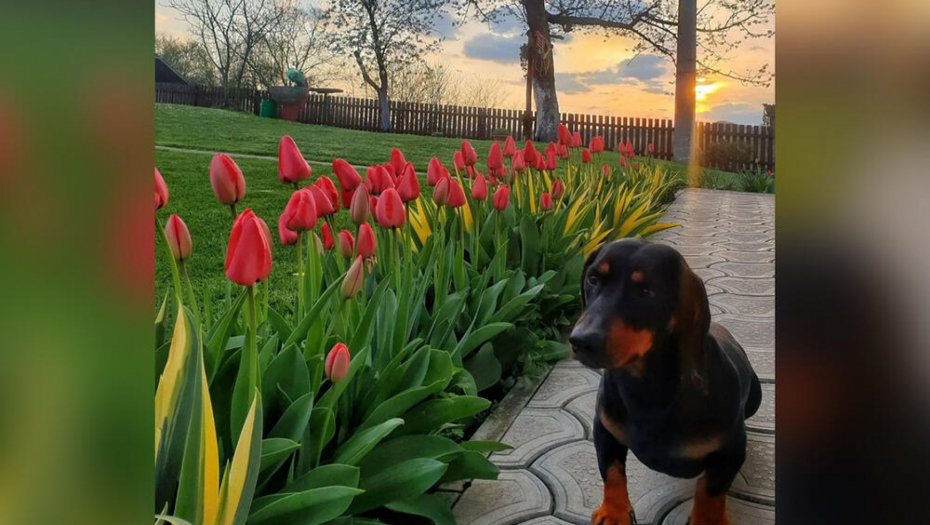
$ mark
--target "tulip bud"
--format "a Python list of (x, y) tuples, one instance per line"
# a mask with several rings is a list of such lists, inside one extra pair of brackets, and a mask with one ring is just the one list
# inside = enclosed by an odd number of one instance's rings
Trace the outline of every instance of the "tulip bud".
[(279, 180), (285, 184), (295, 184), (310, 177), (312, 173), (312, 169), (302, 155), (294, 141), (290, 136), (286, 135), (280, 140), (278, 154), (279, 158), (278, 171)]
[(329, 352), (325, 360), (325, 364), (324, 368), (326, 376), (334, 383), (343, 380), (349, 371), (350, 359), (350, 354), (346, 345), (342, 343), (337, 343)]
[(592, 157), (591, 152), (588, 148), (584, 148), (582, 152), (582, 162), (585, 163), (589, 163), (593, 160)]
[(434, 187), (438, 183), (441, 178), (443, 174), (443, 167), (440, 160), (436, 157), (433, 157), (430, 161), (428, 166), (427, 177), (427, 181), (429, 186)]
[(465, 166), (465, 162), (463, 154), (461, 150), (456, 150), (453, 155), (453, 165), (456, 170), (464, 170)]
[(345, 298), (353, 298), (361, 289), (364, 281), (363, 266), (363, 259), (360, 257), (356, 257), (346, 274), (342, 286), (342, 293)]
[(352, 199), (350, 210), (350, 214), (353, 222), (358, 225), (367, 222), (370, 212), (369, 190), (364, 186), (361, 186), (356, 189)]
[(559, 143), (567, 147), (572, 144), (573, 138), (571, 133), (568, 129), (564, 124), (559, 124), (558, 127), (557, 132)]
[(241, 170), (232, 158), (225, 154), (217, 154), (212, 158), (209, 168), (209, 176), (213, 190), (219, 202), (223, 204), (230, 205), (235, 204), (244, 197), (246, 190), (246, 184)]
[(374, 217), (375, 211), (377, 209), (377, 205), (379, 200), (378, 196), (371, 195), (369, 199), (369, 207), (371, 215)]
[(225, 269), (226, 276), (232, 281), (244, 286), (253, 286), (256, 282), (266, 279), (271, 271), (272, 261), (269, 240), (270, 235), (267, 231), (267, 227), (250, 209), (246, 209), (237, 218), (233, 226), (228, 244)]
[(377, 244), (375, 235), (370, 225), (367, 222), (360, 225), (359, 229), (356, 247), (357, 251), (357, 255), (365, 259), (368, 259), (375, 256), (376, 250), (376, 246)]
[(556, 149), (557, 154), (558, 158), (563, 159), (561, 160), (566, 160), (570, 159), (570, 154), (566, 145), (562, 144), (559, 144)]
[(335, 244), (334, 238), (331, 230), (328, 223), (324, 222), (321, 229), (322, 235), (322, 241), (324, 250), (330, 250), (334, 248)]
[(552, 197), (557, 200), (561, 198), (564, 192), (564, 188), (563, 183), (560, 179), (556, 179), (553, 184), (552, 189)]
[(572, 138), (572, 142), (571, 147), (574, 148), (578, 148), (583, 146), (583, 142), (580, 133), (576, 131), (573, 135)]
[(292, 245), (296, 243), (298, 238), (298, 232), (296, 232), (287, 228), (288, 214), (287, 209), (279, 216), (278, 227), (279, 239), (282, 245)]
[(547, 171), (555, 171), (557, 168), (556, 153), (554, 148), (550, 148), (546, 150), (546, 158), (544, 168)]
[(512, 160), (512, 165), (513, 171), (517, 173), (522, 173), (526, 168), (525, 158), (523, 149), (515, 153)]
[(634, 170), (639, 170), (640, 168), (640, 164), (638, 162), (634, 162), (633, 165)]
[(347, 259), (352, 257), (354, 251), (355, 241), (351, 233), (348, 230), (342, 229), (338, 236), (338, 250), (340, 254)]
[(285, 208), (286, 222), (285, 224), (287, 228), (296, 232), (311, 230), (314, 228), (318, 220), (317, 209), (314, 198), (310, 189), (303, 188), (294, 192)]
[(323, 189), (320, 186), (314, 185), (306, 189), (311, 192), (314, 201), (318, 216), (321, 217), (325, 217), (333, 214), (336, 210), (333, 205), (333, 202)]
[(440, 206), (447, 204), (449, 200), (450, 177), (444, 177), (439, 180), (434, 189), (433, 199), (436, 204)]
[(340, 183), (340, 187), (343, 192), (351, 191), (357, 188), (362, 182), (361, 178), (357, 171), (348, 162), (343, 159), (333, 159), (333, 171), (336, 175)]
[(162, 176), (157, 168), (155, 168), (155, 206), (157, 210), (167, 204), (169, 199), (169, 190)]
[(398, 182), (397, 188), (397, 192), (403, 202), (408, 202), (417, 199), (420, 193), (419, 181), (412, 164), (408, 162), (405, 167), (402, 175)]
[(325, 250), (321, 239), (318, 234), (317, 235), (314, 231), (313, 235), (317, 249), (318, 253), (322, 255), (325, 253)]
[(407, 162), (404, 157), (403, 153), (397, 148), (392, 148), (390, 159), (390, 165), (393, 173), (396, 177), (400, 177), (404, 172)]
[[(654, 145), (653, 143), (649, 143), (648, 146), (648, 151), (650, 154), (654, 153)], [(757, 161), (758, 163), (758, 160)]]
[(545, 211), (551, 210), (552, 205), (552, 199), (549, 193), (542, 193), (540, 196), (540, 208)]
[(182, 262), (190, 257), (192, 249), (192, 243), (190, 234), (188, 228), (182, 219), (177, 215), (171, 215), (169, 218), (165, 227), (165, 231), (169, 246), (175, 259)]
[(462, 206), (466, 204), (466, 197), (463, 189), (457, 180), (450, 180), (449, 189), (449, 198), (448, 205), (454, 209)]
[(467, 140), (462, 142), (461, 148), (464, 164), (467, 166), (473, 166), (477, 161), (477, 154), (473, 146)]
[(492, 203), (495, 209), (502, 211), (507, 208), (509, 204), (510, 194), (510, 188), (506, 185), (502, 185), (495, 193), (492, 199)]
[[(611, 175), (611, 169), (609, 165), (605, 164), (602, 167), (602, 172), (603, 176), (608, 177)], [(621, 161), (622, 163), (622, 159), (621, 157)]]
[(488, 196), (488, 187), (486, 179), (483, 175), (479, 174), (472, 188), (472, 197), (477, 200), (480, 201), (486, 200)]
[(487, 160), (488, 171), (493, 173), (504, 167), (503, 156), (499, 142), (495, 142), (490, 149)]
[(330, 203), (330, 209), (333, 209), (332, 213), (334, 213), (340, 209), (339, 198), (339, 193), (332, 180), (328, 177), (323, 176), (315, 181), (314, 186), (319, 188), (326, 197)]
[(394, 228), (403, 226), (406, 220), (406, 212), (401, 199), (397, 191), (393, 188), (388, 188), (379, 198), (375, 213), (376, 218), (379, 224), (383, 228)]
[(533, 142), (528, 140), (525, 147), (523, 151), (524, 160), (527, 165), (535, 165), (536, 159), (539, 155), (538, 151), (535, 148)]
[(349, 209), (351, 205), (352, 199), (355, 193), (355, 190), (351, 190), (347, 191), (340, 188), (340, 197), (342, 205), (345, 209)]
[(513, 157), (516, 151), (515, 146), (515, 142), (512, 136), (508, 135), (505, 141), (503, 149), (503, 156), (509, 158)]

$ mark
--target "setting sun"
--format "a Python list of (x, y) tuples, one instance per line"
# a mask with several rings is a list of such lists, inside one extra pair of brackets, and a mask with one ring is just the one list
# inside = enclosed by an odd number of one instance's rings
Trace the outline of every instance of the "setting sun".
[(718, 90), (723, 84), (717, 83), (713, 83), (711, 84), (701, 85), (697, 85), (695, 89), (696, 95), (696, 100), (703, 100), (710, 94)]

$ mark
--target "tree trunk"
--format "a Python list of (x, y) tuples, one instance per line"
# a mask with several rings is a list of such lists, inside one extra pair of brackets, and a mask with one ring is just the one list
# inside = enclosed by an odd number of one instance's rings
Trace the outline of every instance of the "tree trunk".
[(673, 135), (673, 157), (675, 161), (687, 164), (696, 163), (694, 142), (696, 82), (696, 0), (679, 0), (679, 19), (677, 49), (677, 60), (675, 106), (675, 125)]
[(390, 103), (386, 87), (383, 87), (378, 90), (378, 96), (380, 112), (380, 130), (384, 132), (390, 131)]
[(545, 142), (556, 141), (559, 121), (559, 109), (555, 84), (553, 56), (547, 14), (545, 7), (545, 0), (522, 0), (531, 37), (531, 41), (535, 40), (535, 44), (528, 49), (528, 54), (533, 54), (531, 72), (533, 76), (533, 83), (537, 113), (535, 135), (535, 140)]

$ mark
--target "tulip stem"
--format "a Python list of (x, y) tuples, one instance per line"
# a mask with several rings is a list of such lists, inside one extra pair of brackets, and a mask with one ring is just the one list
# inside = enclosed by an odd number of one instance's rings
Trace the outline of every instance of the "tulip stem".
[(249, 317), (250, 329), (248, 335), (248, 354), (246, 358), (249, 360), (249, 367), (250, 375), (249, 380), (250, 390), (254, 392), (254, 388), (258, 387), (258, 379), (259, 375), (258, 364), (257, 331), (257, 316), (255, 296), (254, 285), (248, 287), (249, 311)]
[(194, 293), (193, 287), (186, 267), (185, 261), (181, 260), (179, 265), (181, 273), (183, 273), (187, 286), (188, 297), (196, 320), (198, 325), (201, 325), (200, 312)]
[(297, 305), (297, 316), (298, 320), (302, 320), (303, 316), (303, 294), (304, 296), (303, 287), (304, 260), (303, 255), (303, 242), (304, 232), (299, 230), (297, 237), (298, 271), (297, 269), (298, 292)]
[(182, 295), (182, 289), (177, 264), (168, 239), (167, 234), (159, 218), (156, 215), (156, 224), (162, 238), (165, 249), (167, 252), (173, 279), (176, 297), (180, 305), (183, 304)]
[(230, 206), (230, 208), (232, 212), (233, 218), (236, 219), (238, 215), (236, 210), (236, 206), (235, 203), (231, 203)]

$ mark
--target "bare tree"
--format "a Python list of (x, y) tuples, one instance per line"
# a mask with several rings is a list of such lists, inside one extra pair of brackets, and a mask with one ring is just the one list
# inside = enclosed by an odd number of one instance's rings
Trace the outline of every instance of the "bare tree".
[(391, 72), (415, 62), (421, 61), (424, 55), (438, 48), (441, 38), (436, 31), (434, 25), (446, 0), (333, 0), (325, 12), (332, 49), (336, 52), (348, 54), (354, 58), (364, 81), (376, 92), (380, 109), (380, 127), (384, 132), (390, 129), (390, 84)]
[(193, 83), (205, 85), (214, 85), (216, 81), (216, 71), (206, 51), (198, 41), (187, 41), (164, 35), (155, 35), (155, 53), (159, 55), (174, 69), (184, 77)]
[(179, 12), (188, 24), (190, 31), (202, 44), (218, 73), (221, 86), (226, 90), (242, 86), (252, 54), (265, 36), (276, 29), (281, 20), (283, 0), (169, 0), (169, 6)]
[[(679, 23), (678, 2), (667, 0), (462, 0), (458, 5), (461, 14), (466, 17), (475, 16), (487, 22), (497, 22), (509, 17), (515, 17), (526, 23), (528, 39), (525, 59), (528, 65), (528, 83), (534, 92), (537, 111), (536, 139), (551, 140), (555, 138), (558, 122), (558, 104), (555, 86), (552, 41), (561, 38), (557, 31), (615, 32), (633, 37), (636, 43), (632, 49), (636, 53), (653, 52), (676, 61)], [(699, 73), (720, 75), (749, 84), (768, 86), (772, 78), (767, 64), (753, 70), (736, 71), (726, 65), (730, 55), (746, 38), (768, 38), (775, 33), (765, 27), (774, 11), (774, 0), (702, 0), (695, 8), (697, 57), (696, 68)]]
[(306, 74), (314, 86), (324, 84), (338, 77), (342, 66), (324, 42), (325, 34), (320, 9), (313, 7), (303, 7), (295, 3), (288, 3), (281, 6), (280, 20), (274, 31), (267, 32), (251, 55), (249, 62), (249, 74), (256, 85), (265, 87), (288, 84), (286, 74), (287, 68), (294, 68)]

